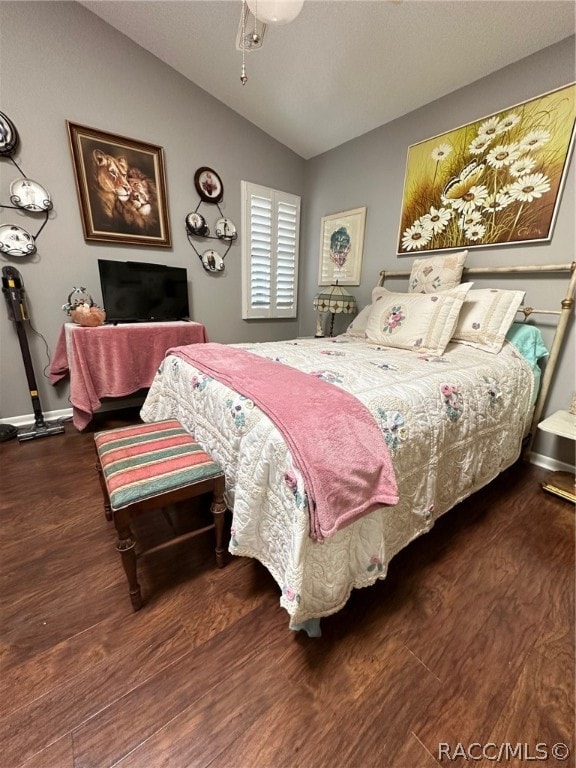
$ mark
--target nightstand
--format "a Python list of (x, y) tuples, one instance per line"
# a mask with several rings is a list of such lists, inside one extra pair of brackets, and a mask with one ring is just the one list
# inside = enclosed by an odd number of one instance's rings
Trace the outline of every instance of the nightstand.
[[(559, 410), (538, 424), (538, 428), (542, 430), (556, 435), (562, 437), (576, 441), (576, 415), (564, 410)], [(543, 489), (560, 497), (570, 501), (576, 504), (576, 479), (574, 475), (568, 472), (553, 472), (550, 481), (542, 484)]]

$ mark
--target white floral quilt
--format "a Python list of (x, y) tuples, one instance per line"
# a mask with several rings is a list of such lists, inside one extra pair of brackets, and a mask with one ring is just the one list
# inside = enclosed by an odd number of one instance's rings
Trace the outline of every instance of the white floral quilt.
[(530, 420), (534, 381), (530, 367), (508, 341), (498, 355), (451, 343), (441, 357), (382, 347), (341, 335), (335, 339), (299, 339), (291, 341), (236, 345), (255, 353), (293, 366), (350, 391), (373, 413), (391, 453), (400, 495), (399, 505), (377, 509), (319, 544), (311, 539), (305, 487), (279, 431), (253, 403), (175, 356), (166, 356), (140, 412), (144, 422), (176, 417), (225, 469), (228, 507), (233, 511), (230, 553), (258, 559), (270, 572), (281, 589), (280, 603), (289, 614), (291, 627), (337, 612), (348, 599), (353, 588), (364, 587), (385, 576), (391, 558), (416, 537), (428, 531), (439, 516), (490, 481), (517, 460)]

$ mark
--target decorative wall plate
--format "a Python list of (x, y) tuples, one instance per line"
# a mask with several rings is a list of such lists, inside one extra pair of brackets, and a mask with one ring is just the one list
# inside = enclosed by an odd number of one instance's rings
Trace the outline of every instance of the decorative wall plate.
[(52, 204), (49, 193), (44, 187), (34, 180), (26, 178), (21, 178), (12, 182), (10, 189), (11, 194), (10, 199), (13, 205), (29, 211), (46, 211), (52, 209)]
[(11, 156), (16, 150), (19, 140), (18, 133), (15, 126), (9, 118), (4, 113), (0, 112), (0, 156)]
[(206, 167), (201, 167), (196, 172), (194, 178), (194, 183), (201, 200), (208, 203), (219, 203), (222, 199), (224, 191), (222, 181), (216, 172), (210, 168)]
[(209, 230), (205, 218), (200, 214), (196, 212), (192, 212), (187, 215), (186, 220), (186, 228), (190, 235), (209, 237)]
[(237, 231), (233, 222), (229, 218), (223, 217), (218, 219), (215, 225), (215, 233), (218, 238), (222, 240), (228, 241), (236, 239), (237, 235)]
[(5, 224), (7, 225), (0, 225), (0, 252), (11, 256), (20, 257), (36, 254), (36, 246), (34, 237), (25, 230), (15, 225)]
[(202, 263), (205, 269), (212, 272), (224, 271), (224, 261), (221, 255), (216, 251), (212, 249), (208, 249), (202, 255)]

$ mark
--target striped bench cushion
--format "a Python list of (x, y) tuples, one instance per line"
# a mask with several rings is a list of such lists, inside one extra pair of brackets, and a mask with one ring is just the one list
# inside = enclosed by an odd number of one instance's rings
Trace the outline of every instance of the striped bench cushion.
[(110, 506), (114, 511), (153, 497), (222, 475), (222, 469), (181, 426), (177, 419), (120, 428), (98, 432), (94, 437), (97, 451), (110, 500)]

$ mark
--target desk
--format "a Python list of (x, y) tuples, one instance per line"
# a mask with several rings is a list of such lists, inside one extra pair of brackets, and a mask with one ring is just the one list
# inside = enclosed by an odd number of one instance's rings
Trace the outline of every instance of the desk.
[(70, 323), (64, 324), (59, 335), (49, 373), (50, 381), (53, 385), (70, 374), (70, 400), (73, 411), (73, 423), (80, 431), (90, 423), (94, 412), (100, 407), (102, 398), (127, 396), (150, 386), (160, 364), (169, 348), (207, 341), (205, 327), (199, 322), (169, 322), (105, 325), (97, 327), (85, 327)]
[[(538, 424), (538, 428), (547, 432), (576, 441), (576, 415), (564, 410), (559, 410)], [(542, 485), (543, 489), (554, 494), (573, 502), (576, 502), (576, 488), (575, 477), (567, 472), (554, 472), (551, 477), (551, 481)]]

